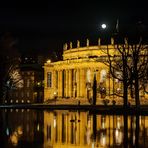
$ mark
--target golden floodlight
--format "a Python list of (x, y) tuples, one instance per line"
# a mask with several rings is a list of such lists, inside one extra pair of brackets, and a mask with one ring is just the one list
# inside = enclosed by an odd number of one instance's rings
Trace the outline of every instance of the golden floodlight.
[(51, 60), (49, 59), (48, 58), (47, 63), (51, 63)]

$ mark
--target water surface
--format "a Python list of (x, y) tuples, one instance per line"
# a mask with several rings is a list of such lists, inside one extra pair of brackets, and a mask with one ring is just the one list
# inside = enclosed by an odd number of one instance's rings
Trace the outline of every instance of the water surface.
[(148, 116), (117, 115), (98, 114), (92, 113), (88, 111), (80, 111), (58, 110), (41, 110), (19, 109), (5, 109), (0, 111), (0, 148), (7, 148), (19, 147), (24, 148), (29, 147), (46, 148), (91, 148), (98, 147), (102, 148), (113, 147), (137, 147), (144, 148), (148, 147)]

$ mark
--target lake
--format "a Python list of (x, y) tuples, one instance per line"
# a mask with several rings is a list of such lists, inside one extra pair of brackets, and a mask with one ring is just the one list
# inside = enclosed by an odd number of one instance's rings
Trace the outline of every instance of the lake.
[(28, 147), (43, 148), (91, 148), (124, 147), (137, 147), (144, 148), (148, 147), (148, 116), (146, 115), (139, 116), (131, 115), (121, 115), (116, 114), (112, 115), (102, 114), (93, 113), (88, 111), (70, 110), (57, 110), (27, 109), (0, 109), (0, 148), (15, 148), (19, 147), (24, 148)]

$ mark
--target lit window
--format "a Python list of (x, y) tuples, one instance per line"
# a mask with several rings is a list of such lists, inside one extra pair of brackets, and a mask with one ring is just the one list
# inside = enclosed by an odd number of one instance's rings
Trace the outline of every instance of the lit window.
[(27, 87), (31, 86), (30, 85), (30, 81), (31, 80), (27, 79)]
[(21, 96), (24, 97), (24, 93), (22, 91)]
[(89, 68), (86, 73), (86, 82), (90, 82), (91, 80), (90, 81), (91, 77), (91, 72)]
[(16, 92), (16, 97), (18, 97), (18, 92)]
[(27, 103), (30, 103), (30, 100), (27, 100)]
[(29, 97), (29, 92), (27, 92), (27, 97)]
[(47, 74), (47, 87), (52, 87), (52, 74), (53, 73), (49, 72)]

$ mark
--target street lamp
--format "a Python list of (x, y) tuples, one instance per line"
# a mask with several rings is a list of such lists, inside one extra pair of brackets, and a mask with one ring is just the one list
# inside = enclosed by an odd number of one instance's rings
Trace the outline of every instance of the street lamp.
[(48, 58), (47, 63), (50, 64), (51, 62), (50, 58), (49, 60)]

